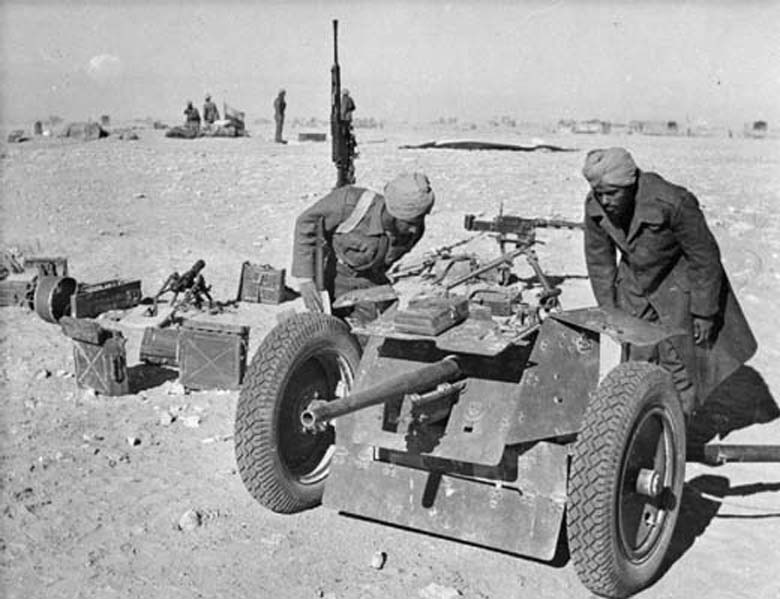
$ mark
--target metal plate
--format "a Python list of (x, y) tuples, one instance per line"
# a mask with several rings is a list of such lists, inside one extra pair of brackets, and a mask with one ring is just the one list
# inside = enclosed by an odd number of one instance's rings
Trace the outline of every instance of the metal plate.
[(518, 443), (576, 433), (580, 430), (582, 416), (589, 400), (589, 395), (597, 386), (599, 378), (599, 336), (589, 331), (576, 328), (549, 317), (543, 322), (530, 354), (529, 363), (523, 375), (520, 385), (516, 386), (516, 408), (511, 430), (507, 438), (507, 444)]
[(594, 332), (605, 334), (622, 343), (628, 343), (640, 346), (652, 346), (669, 337), (687, 334), (684, 330), (642, 320), (620, 310), (609, 310), (593, 307), (550, 314), (554, 319), (584, 328)]
[(472, 478), (444, 471), (434, 472), (383, 461), (376, 461), (374, 448), (362, 445), (338, 446), (334, 454), (323, 500), (325, 506), (345, 512), (480, 545), (546, 560), (552, 559), (556, 549), (566, 501), (567, 448), (563, 446), (547, 443), (539, 443), (517, 458), (516, 479), (509, 481)]

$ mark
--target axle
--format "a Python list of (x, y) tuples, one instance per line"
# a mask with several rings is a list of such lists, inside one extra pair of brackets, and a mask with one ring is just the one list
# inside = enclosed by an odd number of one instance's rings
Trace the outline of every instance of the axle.
[(704, 462), (713, 465), (719, 465), (729, 462), (780, 462), (780, 445), (739, 445), (717, 444), (709, 444), (704, 446), (703, 451)]

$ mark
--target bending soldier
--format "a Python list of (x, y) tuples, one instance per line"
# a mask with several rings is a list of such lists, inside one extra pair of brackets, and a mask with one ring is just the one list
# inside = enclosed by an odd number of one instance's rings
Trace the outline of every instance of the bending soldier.
[[(418, 243), (425, 230), (425, 217), (433, 207), (435, 197), (427, 177), (423, 173), (401, 174), (385, 186), (384, 195), (359, 187), (347, 185), (334, 190), (319, 200), (299, 216), (296, 222), (292, 266), (292, 275), (301, 279), (300, 288), (305, 304), (310, 311), (323, 312), (323, 306), (314, 279), (319, 268), (324, 274), (323, 284), (332, 301), (348, 292), (390, 283), (385, 271)], [(316, 265), (317, 243), (323, 243), (326, 248), (324, 264)], [(360, 307), (364, 312), (352, 316), (368, 319), (377, 316), (372, 309)], [(323, 238), (318, 241), (318, 230)]]
[(629, 152), (622, 148), (592, 150), (586, 157), (583, 174), (592, 188), (585, 201), (585, 249), (588, 272), (595, 297), (601, 307), (622, 309), (637, 317), (688, 331), (687, 335), (673, 337), (654, 347), (628, 346), (628, 359), (656, 362), (670, 372), (681, 399), (683, 410), (689, 416), (719, 382), (748, 359), (755, 351), (755, 341), (733, 294), (721, 264), (719, 247), (708, 227), (696, 198), (684, 188), (671, 184), (657, 174), (639, 170)]

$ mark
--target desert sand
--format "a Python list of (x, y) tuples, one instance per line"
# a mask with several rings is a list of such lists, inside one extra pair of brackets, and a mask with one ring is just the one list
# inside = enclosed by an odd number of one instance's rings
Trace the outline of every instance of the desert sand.
[[(569, 562), (549, 564), (342, 516), (320, 507), (294, 516), (276, 515), (258, 505), (243, 487), (235, 465), (232, 436), (237, 391), (175, 394), (171, 381), (158, 381), (123, 397), (96, 396), (75, 387), (71, 343), (57, 328), (20, 307), (0, 309), (0, 594), (8, 598), (160, 598), (399, 599), (417, 596), (433, 582), (473, 599), (589, 597)], [(67, 255), (72, 275), (84, 283), (116, 278), (141, 278), (145, 295), (153, 294), (170, 271), (188, 268), (198, 257), (206, 260), (205, 276), (218, 300), (235, 296), (241, 262), (247, 259), (289, 269), (292, 227), (297, 214), (332, 187), (336, 177), (327, 143), (272, 144), (270, 130), (256, 129), (248, 139), (167, 140), (161, 131), (142, 129), (137, 142), (110, 138), (84, 143), (53, 139), (1, 146), (2, 244), (29, 253)], [(697, 431), (704, 438), (736, 443), (780, 443), (780, 328), (777, 315), (780, 279), (780, 139), (546, 136), (545, 142), (580, 149), (570, 153), (531, 153), (400, 150), (398, 145), (465, 136), (456, 130), (359, 130), (358, 183), (378, 189), (399, 170), (421, 170), (428, 173), (438, 197), (428, 231), (415, 254), (461, 238), (463, 213), (476, 212), (490, 218), (503, 202), (505, 212), (526, 216), (580, 219), (586, 183), (579, 173), (586, 149), (618, 144), (629, 148), (642, 168), (653, 170), (696, 193), (723, 252), (723, 261), (758, 341), (758, 353), (704, 406)], [(730, 464), (716, 468), (689, 462), (681, 515), (667, 569), (658, 582), (637, 596), (649, 599), (685, 597), (763, 598), (780, 597), (780, 464)], [(538, 253), (547, 273), (567, 276), (562, 301), (565, 308), (592, 305), (579, 231), (544, 231)], [(251, 305), (230, 316), (252, 326), (252, 349), (274, 324), (281, 307)], [(483, 129), (467, 133), (469, 138), (527, 144), (521, 132)], [(186, 510), (197, 510), (202, 522), (191, 531), (176, 526)], [(388, 555), (383, 569), (371, 568), (371, 556), (380, 550)], [(130, 335), (128, 359), (137, 360), (137, 336)], [(164, 411), (179, 416), (171, 425), (160, 424)], [(479, 251), (497, 252), (488, 242)]]

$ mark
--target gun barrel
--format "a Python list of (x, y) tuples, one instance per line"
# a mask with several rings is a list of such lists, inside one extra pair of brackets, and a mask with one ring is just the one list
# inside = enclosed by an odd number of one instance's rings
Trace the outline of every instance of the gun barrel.
[(451, 382), (462, 376), (461, 366), (453, 355), (423, 367), (412, 372), (400, 374), (369, 388), (332, 401), (313, 400), (301, 414), (300, 419), (304, 429), (311, 430), (337, 417), (348, 414), (367, 407), (403, 398), (407, 394), (424, 392), (442, 383)]
[(539, 228), (557, 228), (580, 229), (584, 228), (583, 222), (572, 221), (557, 219), (533, 219), (533, 226)]

